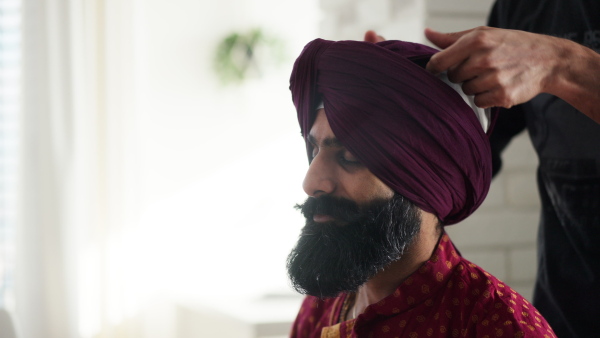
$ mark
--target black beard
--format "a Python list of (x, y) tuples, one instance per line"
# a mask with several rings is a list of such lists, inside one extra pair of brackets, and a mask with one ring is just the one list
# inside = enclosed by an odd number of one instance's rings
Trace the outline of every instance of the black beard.
[[(402, 196), (396, 194), (389, 200), (379, 200), (360, 207), (350, 200), (326, 196), (315, 198), (309, 197), (304, 204), (296, 206), (306, 218), (306, 224), (295, 247), (288, 256), (287, 263), (288, 274), (293, 287), (298, 293), (324, 298), (334, 297), (343, 292), (356, 292), (359, 287), (391, 263), (401, 258), (405, 250), (419, 232), (421, 220), (419, 209)], [(332, 215), (336, 221), (324, 223), (313, 222), (313, 214)]]

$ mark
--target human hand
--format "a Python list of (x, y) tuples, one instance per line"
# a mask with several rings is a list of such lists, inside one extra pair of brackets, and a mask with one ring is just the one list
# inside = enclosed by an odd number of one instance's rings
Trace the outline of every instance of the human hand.
[(374, 43), (385, 41), (385, 38), (382, 37), (372, 30), (370, 30), (366, 32), (364, 37), (364, 41)]
[[(427, 65), (427, 70), (435, 74), (446, 71), (450, 80), (455, 83), (462, 83), (462, 88), (466, 95), (474, 95), (475, 105), (484, 108), (499, 106), (507, 108), (528, 101), (538, 94), (544, 92), (550, 92), (554, 74), (558, 73), (561, 66), (561, 48), (559, 39), (548, 36), (520, 31), (485, 27), (478, 27), (466, 31), (451, 33), (442, 33), (429, 29), (424, 30), (426, 37), (433, 43), (444, 50), (434, 55)], [(562, 65), (566, 64), (562, 59)]]

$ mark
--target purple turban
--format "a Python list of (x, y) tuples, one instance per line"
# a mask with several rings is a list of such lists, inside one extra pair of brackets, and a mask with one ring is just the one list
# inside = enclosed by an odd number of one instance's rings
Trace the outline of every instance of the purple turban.
[(437, 50), (420, 44), (398, 41), (387, 41), (376, 44), (356, 41), (330, 41), (318, 39), (309, 43), (295, 62), (290, 81), (290, 88), (309, 156), (313, 150), (307, 139), (310, 129), (316, 118), (316, 107), (322, 100), (328, 121), (336, 137), (375, 175), (397, 193), (407, 198), (420, 208), (437, 216), (444, 225), (458, 223), (474, 212), (484, 200), (491, 182), (491, 153), (488, 138), (473, 111), (456, 91), (425, 70), (424, 65)]

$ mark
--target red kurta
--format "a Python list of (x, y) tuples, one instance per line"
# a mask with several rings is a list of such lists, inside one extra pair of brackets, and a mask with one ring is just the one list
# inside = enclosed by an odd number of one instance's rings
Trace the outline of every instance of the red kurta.
[(546, 321), (531, 304), (515, 291), (476, 265), (466, 260), (459, 255), (447, 234), (443, 234), (442, 238), (430, 260), (403, 282), (393, 294), (369, 306), (356, 319), (339, 322), (344, 315), (342, 308), (348, 295), (343, 294), (335, 298), (323, 300), (308, 295), (303, 303), (292, 329), (291, 337), (313, 338), (318, 337), (373, 337), (377, 338), (398, 337), (476, 337), (480, 338), (503, 337), (555, 337), (554, 333)]

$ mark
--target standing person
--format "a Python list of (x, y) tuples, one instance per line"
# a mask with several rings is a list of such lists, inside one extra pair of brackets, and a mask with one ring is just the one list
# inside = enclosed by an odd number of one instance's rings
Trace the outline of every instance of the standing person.
[(308, 199), (298, 208), (306, 218), (306, 224), (295, 247), (288, 257), (288, 272), (294, 288), (306, 296), (292, 329), (291, 337), (378, 337), (555, 337), (553, 331), (537, 310), (515, 291), (476, 265), (462, 258), (444, 230), (445, 226), (460, 222), (474, 212), (485, 198), (491, 181), (491, 155), (487, 132), (490, 122), (485, 110), (470, 106), (471, 100), (423, 69), (435, 50), (423, 45), (397, 41), (388, 41), (375, 44), (353, 41), (329, 41), (318, 39), (308, 44), (296, 61), (290, 80), (290, 87), (310, 165), (303, 184)]
[[(481, 27), (462, 32), (445, 34), (430, 30), (425, 32), (428, 39), (444, 50), (433, 57), (426, 68), (434, 73), (447, 71), (451, 82), (461, 83), (465, 94), (475, 95), (475, 103), (480, 107), (503, 106), (490, 140), (495, 174), (501, 169), (501, 152), (516, 134), (527, 129), (539, 158), (538, 184), (542, 207), (538, 239), (538, 268), (534, 294), (534, 303), (552, 326), (559, 337), (596, 337), (600, 331), (600, 230), (600, 54), (600, 1), (586, 0), (539, 0), (535, 1), (499, 0), (494, 4), (488, 24), (499, 28)], [(365, 40), (373, 42), (382, 40), (372, 32), (367, 32)]]

